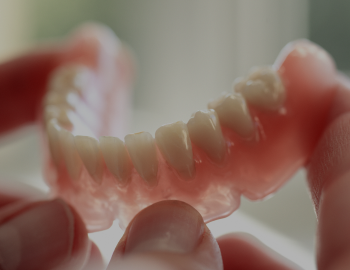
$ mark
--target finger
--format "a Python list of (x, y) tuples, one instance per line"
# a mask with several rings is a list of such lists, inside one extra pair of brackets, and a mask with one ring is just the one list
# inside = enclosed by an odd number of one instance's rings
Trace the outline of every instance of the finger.
[(141, 211), (131, 222), (117, 246), (113, 254), (108, 270), (115, 269), (155, 269), (189, 269), (193, 270), (198, 269), (222, 269), (222, 262), (220, 252), (217, 243), (204, 223), (200, 214), (193, 208), (187, 204), (179, 201), (161, 201)]
[[(45, 201), (29, 204), (13, 211), (7, 211), (7, 216), (3, 215), (0, 221), (0, 269), (25, 269), (29, 270), (33, 269), (44, 270), (62, 267), (59, 269), (81, 269), (85, 262), (89, 251), (90, 245), (85, 226), (76, 212), (62, 200), (58, 199), (50, 201)], [(0, 213), (3, 214), (3, 208)]]
[(19, 201), (28, 201), (26, 202), (37, 200), (41, 200), (45, 199), (45, 194), (44, 194), (40, 191), (30, 186), (28, 186), (22, 183), (20, 183), (13, 181), (7, 180), (9, 181), (5, 181), (1, 182), (0, 187), (0, 208)]
[(102, 255), (96, 244), (92, 242), (91, 245), (90, 254), (87, 262), (83, 270), (104, 270), (105, 268), (105, 266), (103, 260)]
[(285, 270), (300, 269), (300, 268), (279, 254), (273, 251), (251, 235), (243, 233), (232, 233), (219, 237), (217, 241), (220, 248), (224, 267), (224, 269), (248, 269), (271, 270)]
[[(123, 66), (128, 66), (124, 56), (117, 59), (111, 58), (111, 51), (115, 52), (115, 48), (109, 47), (119, 44), (114, 35), (110, 33), (109, 28), (98, 24), (87, 24), (78, 28), (71, 36), (68, 40), (63, 43), (43, 48), (39, 48), (34, 51), (2, 64), (0, 64), (0, 133), (8, 131), (21, 125), (35, 121), (39, 110), (41, 101), (46, 91), (47, 80), (52, 70), (59, 65), (66, 62), (72, 62), (86, 65), (94, 69), (98, 72), (106, 73), (112, 64), (114, 65), (116, 60), (124, 62)], [(123, 74), (128, 74), (127, 70)]]
[(0, 65), (0, 133), (7, 131), (29, 122), (33, 122), (37, 115), (37, 109), (44, 94), (48, 75), (53, 68), (57, 65), (59, 54), (59, 50), (54, 49), (50, 50), (40, 50), (24, 55)]
[(318, 219), (317, 248), (317, 262), (319, 269), (350, 269), (350, 237), (349, 233), (350, 221), (350, 124), (350, 105), (349, 100), (350, 96), (349, 85), (347, 78), (343, 77), (338, 80), (340, 84), (337, 95), (334, 100), (330, 114), (330, 123), (321, 138), (314, 152), (308, 167), (308, 180)]

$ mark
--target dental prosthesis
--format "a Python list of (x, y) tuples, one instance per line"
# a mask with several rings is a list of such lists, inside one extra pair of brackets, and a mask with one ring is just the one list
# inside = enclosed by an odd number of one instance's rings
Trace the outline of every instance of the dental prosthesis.
[[(259, 200), (274, 192), (302, 166), (306, 164), (325, 125), (328, 111), (336, 90), (336, 70), (332, 59), (323, 49), (312, 43), (304, 40), (288, 44), (281, 52), (276, 61), (271, 67), (262, 67), (251, 70), (246, 76), (235, 80), (232, 91), (223, 93), (220, 97), (208, 104), (208, 109), (194, 113), (187, 123), (181, 121), (162, 126), (155, 132), (155, 138), (147, 132), (128, 134), (122, 142), (120, 136), (125, 130), (132, 69), (128, 55), (113, 34), (104, 29), (91, 30), (83, 27), (76, 35), (74, 43), (69, 44), (59, 66), (52, 74), (40, 113), (45, 157), (45, 169), (44, 176), (54, 195), (63, 197), (79, 211), (91, 232), (108, 228), (116, 218), (123, 229), (141, 209), (160, 200), (175, 199), (187, 202), (198, 210), (206, 222), (227, 216), (239, 207), (241, 194), (252, 200)], [(96, 33), (107, 43), (102, 43), (95, 37)]]

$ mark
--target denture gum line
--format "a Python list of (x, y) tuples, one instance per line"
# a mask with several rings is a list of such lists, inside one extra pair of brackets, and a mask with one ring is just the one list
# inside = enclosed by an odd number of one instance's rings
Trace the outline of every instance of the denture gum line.
[(104, 92), (102, 79), (93, 69), (78, 63), (62, 64), (52, 75), (44, 101), (42, 121), (49, 147), (45, 177), (55, 195), (60, 195), (77, 208), (91, 231), (107, 229), (116, 218), (122, 228), (143, 208), (157, 201), (168, 199), (182, 200), (194, 206), (207, 222), (229, 215), (239, 207), (241, 194), (253, 200), (259, 200), (274, 192), (299, 168), (305, 164), (325, 124), (325, 117), (334, 94), (335, 84), (335, 71), (332, 59), (320, 47), (305, 41), (288, 45), (281, 53), (273, 66), (256, 68), (250, 71), (247, 76), (235, 80), (232, 92), (225, 92), (218, 98), (208, 104), (208, 109), (194, 113), (187, 123), (181, 121), (162, 126), (155, 132), (155, 138), (148, 132), (129, 134), (123, 140), (113, 136), (106, 136), (112, 123), (123, 114), (120, 110), (118, 115), (110, 117), (112, 103), (125, 104), (127, 88), (120, 85), (120, 78), (114, 81), (114, 88)]

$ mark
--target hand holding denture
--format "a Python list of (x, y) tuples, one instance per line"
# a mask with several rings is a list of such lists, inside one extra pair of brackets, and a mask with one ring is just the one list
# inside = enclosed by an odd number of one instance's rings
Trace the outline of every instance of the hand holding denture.
[(155, 138), (148, 131), (125, 135), (124, 142), (120, 136), (125, 133), (125, 129), (132, 73), (132, 65), (128, 52), (111, 32), (103, 28), (85, 26), (76, 31), (59, 59), (58, 66), (51, 74), (42, 106), (38, 108), (46, 160), (45, 178), (54, 195), (62, 197), (75, 207), (82, 216), (90, 232), (105, 229), (117, 218), (121, 227), (125, 227), (136, 214), (145, 207), (161, 200), (181, 200), (191, 205), (199, 211), (206, 222), (227, 216), (239, 207), (241, 194), (252, 200), (259, 200), (274, 192), (290, 178), (300, 167), (306, 165), (327, 123), (327, 116), (337, 87), (337, 75), (332, 58), (323, 49), (312, 43), (304, 40), (288, 44), (282, 51), (273, 66), (255, 68), (243, 77), (235, 80), (232, 90), (225, 92), (217, 99), (210, 102), (207, 109), (194, 113), (187, 123), (181, 121), (161, 126), (155, 133)]
[[(309, 182), (320, 224), (319, 233), (319, 264), (322, 270), (332, 266), (342, 267), (348, 263), (346, 250), (350, 243), (346, 232), (350, 224), (346, 215), (350, 203), (348, 198), (349, 130), (349, 81), (337, 73), (332, 59), (323, 49), (305, 40), (287, 44), (272, 66), (252, 69), (246, 76), (235, 80), (233, 88), (208, 104), (208, 110), (195, 112), (187, 123), (179, 122), (162, 126), (156, 131), (155, 138), (147, 132), (126, 135), (124, 142), (118, 137), (125, 132), (126, 116), (132, 77), (132, 62), (128, 52), (109, 29), (89, 24), (77, 30), (69, 41), (54, 48), (41, 49), (0, 66), (1, 104), (1, 132), (35, 120), (41, 125), (45, 163), (45, 179), (50, 187), (52, 195), (63, 198), (69, 205), (60, 200), (16, 208), (0, 210), (0, 240), (8, 234), (8, 224), (21, 233), (23, 214), (29, 221), (42, 205), (64, 214), (51, 216), (65, 221), (70, 229), (66, 232), (69, 239), (67, 248), (72, 250), (60, 259), (69, 263), (83, 265), (89, 251), (89, 243), (84, 223), (89, 231), (101, 230), (109, 227), (115, 218), (123, 228), (129, 225), (112, 258), (111, 269), (117, 264), (136, 267), (152, 262), (154, 267), (168, 267), (199, 266), (203, 269), (222, 269), (222, 263), (218, 247), (204, 223), (230, 214), (239, 207), (240, 196), (243, 195), (253, 200), (261, 199), (277, 190), (299, 168), (308, 164)], [(244, 237), (233, 235), (218, 240), (225, 266), (249, 265), (267, 263), (269, 269), (293, 269), (264, 253)], [(256, 258), (249, 261), (232, 256), (232, 250)], [(19, 265), (26, 265), (25, 255), (7, 267), (14, 270)], [(6, 258), (6, 247), (0, 242), (0, 267)], [(170, 223), (175, 225), (168, 242), (163, 243)], [(72, 245), (81, 251), (76, 261)], [(80, 234), (79, 248), (73, 244)], [(72, 229), (70, 225), (78, 234), (69, 235)], [(32, 230), (26, 230), (30, 240)], [(43, 219), (43, 228), (49, 223)], [(203, 260), (203, 254), (211, 254)], [(163, 252), (171, 253), (164, 257)], [(162, 200), (179, 200), (184, 202)]]

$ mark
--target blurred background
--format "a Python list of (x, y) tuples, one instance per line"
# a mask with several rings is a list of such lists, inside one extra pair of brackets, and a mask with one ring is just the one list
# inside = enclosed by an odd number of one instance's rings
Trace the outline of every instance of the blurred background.
[[(154, 134), (159, 125), (180, 120), (186, 121), (194, 111), (206, 108), (207, 102), (223, 91), (230, 90), (233, 79), (245, 73), (254, 65), (272, 64), (278, 53), (286, 43), (299, 38), (308, 38), (322, 46), (332, 54), (340, 70), (350, 70), (350, 34), (350, 2), (345, 0), (215, 0), (147, 0), (0, 0), (0, 60), (4, 61), (13, 57), (33, 46), (38, 42), (50, 38), (59, 38), (68, 34), (74, 27), (87, 20), (105, 23), (114, 30), (121, 40), (130, 45), (136, 55), (138, 72), (135, 86), (133, 104), (133, 116), (129, 132), (148, 131)], [(316, 220), (305, 182), (305, 172), (302, 170), (276, 194), (262, 202), (251, 202), (242, 198), (242, 208), (228, 219), (214, 222), (209, 225), (215, 236), (234, 230), (250, 232), (267, 244), (306, 269), (314, 269), (314, 237), (316, 229)], [(16, 180), (47, 190), (40, 173), (41, 168), (39, 145), (35, 127), (28, 127), (0, 138), (0, 178)], [(106, 260), (123, 232), (114, 224), (110, 230), (90, 235), (101, 248)]]

